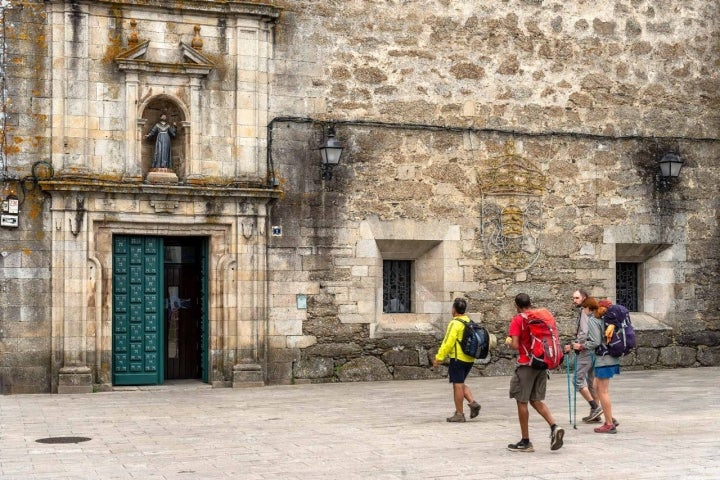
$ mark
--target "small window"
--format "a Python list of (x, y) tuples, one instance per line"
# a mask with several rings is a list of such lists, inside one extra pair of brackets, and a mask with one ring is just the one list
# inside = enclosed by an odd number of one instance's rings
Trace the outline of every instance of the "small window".
[(638, 304), (638, 263), (616, 263), (616, 303), (624, 306), (629, 310), (633, 312), (639, 311)]
[(412, 261), (400, 260), (383, 260), (383, 313), (407, 313), (411, 312), (411, 287), (412, 281), (411, 277), (412, 265)]

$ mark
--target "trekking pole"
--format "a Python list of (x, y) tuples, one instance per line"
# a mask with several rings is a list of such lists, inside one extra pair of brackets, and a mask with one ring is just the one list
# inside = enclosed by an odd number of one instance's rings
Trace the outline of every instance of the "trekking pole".
[[(577, 387), (574, 390), (574, 406), (573, 411), (574, 409), (573, 420), (573, 429), (577, 429), (576, 421), (577, 417)], [(577, 359), (578, 355), (577, 352), (573, 352), (574, 364), (574, 385), (577, 386)]]
[(569, 424), (573, 423), (572, 422), (571, 400), (570, 397), (571, 394), (570, 389), (571, 388), (570, 381), (570, 364), (569, 355), (566, 355), (565, 358), (566, 371), (567, 383), (568, 405), (569, 420)]

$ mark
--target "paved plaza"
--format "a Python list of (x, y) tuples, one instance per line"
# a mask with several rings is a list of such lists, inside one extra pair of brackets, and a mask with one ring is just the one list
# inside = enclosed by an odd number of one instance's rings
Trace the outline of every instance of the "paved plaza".
[[(507, 397), (509, 377), (471, 377), (468, 382), (483, 407), (478, 418), (463, 424), (448, 424), (444, 418), (452, 413), (451, 386), (444, 380), (275, 386), (247, 389), (213, 389), (197, 382), (81, 395), (17, 395), (0, 397), (0, 479), (382, 479), (720, 479), (720, 368), (683, 369), (625, 372), (610, 382), (615, 416), (620, 422), (617, 435), (595, 434), (590, 425), (578, 423), (575, 430), (569, 420), (566, 375), (554, 374), (550, 380), (547, 402), (560, 425), (566, 429), (565, 444), (558, 452), (549, 450), (549, 430), (537, 413), (531, 411), (530, 431), (535, 453), (508, 452), (505, 445), (520, 439), (515, 403)], [(90, 438), (80, 443), (41, 443), (36, 440), (64, 437)], [(587, 415), (588, 407), (578, 395), (577, 417)]]

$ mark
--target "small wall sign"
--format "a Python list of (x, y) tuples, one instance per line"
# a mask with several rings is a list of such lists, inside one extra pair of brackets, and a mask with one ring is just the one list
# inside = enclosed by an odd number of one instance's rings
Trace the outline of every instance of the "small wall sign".
[(16, 215), (1, 215), (0, 218), (0, 226), (7, 227), (18, 227), (19, 225), (18, 216)]

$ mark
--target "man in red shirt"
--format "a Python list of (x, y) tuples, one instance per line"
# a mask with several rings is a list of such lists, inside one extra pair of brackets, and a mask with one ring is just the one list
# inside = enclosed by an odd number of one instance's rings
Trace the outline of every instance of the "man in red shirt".
[(511, 381), (509, 393), (510, 398), (516, 399), (518, 414), (522, 437), (520, 442), (508, 445), (508, 450), (516, 452), (534, 452), (533, 446), (529, 438), (529, 413), (528, 402), (547, 422), (551, 428), (551, 450), (556, 450), (562, 447), (563, 443), (564, 430), (556, 424), (550, 411), (543, 401), (545, 397), (546, 386), (549, 375), (547, 370), (534, 369), (530, 366), (530, 360), (528, 353), (531, 347), (531, 340), (527, 318), (522, 314), (532, 309), (530, 297), (523, 292), (514, 297), (517, 313), (511, 321), (506, 342), (513, 349), (519, 352), (516, 369)]

